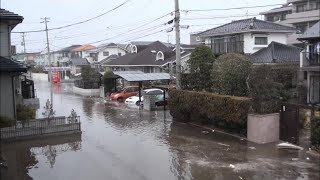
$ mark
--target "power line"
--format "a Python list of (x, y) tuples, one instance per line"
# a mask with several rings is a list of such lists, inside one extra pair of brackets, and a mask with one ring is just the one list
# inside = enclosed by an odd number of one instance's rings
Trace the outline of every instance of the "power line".
[[(91, 21), (107, 14), (123, 6), (129, 2), (130, 1), (132, 0), (126, 0), (126, 1), (115, 7), (110, 10), (107, 11), (101, 14), (96, 16), (83, 21), (78, 22), (67, 25), (54, 28), (52, 28), (48, 29), (48, 31), (61, 29), (66, 28), (77, 25), (85, 23)], [(32, 31), (16, 32), (11, 32), (14, 33), (30, 33), (43, 32), (47, 30), (32, 30)]]
[[(237, 15), (233, 16), (219, 16), (215, 17), (201, 18), (197, 17), (193, 18), (184, 18), (181, 20), (199, 20), (214, 19), (225, 19), (231, 17), (246, 17), (247, 15)], [(318, 16), (309, 16), (307, 17), (290, 18), (286, 18), (285, 20), (296, 19), (302, 19), (314, 17), (320, 17)], [(247, 16), (258, 16), (260, 14), (250, 14), (250, 15)], [(275, 22), (270, 22), (273, 23), (277, 23)]]
[(193, 9), (189, 10), (180, 10), (186, 12), (202, 11), (222, 11), (231, 10), (244, 9), (259, 8), (264, 7), (268, 7), (282, 5), (284, 4), (269, 4), (271, 5), (267, 5), (251, 6), (242, 7), (228, 8), (222, 8), (218, 9), (220, 8), (214, 9), (203, 9), (191, 10)]
[(104, 39), (88, 43), (89, 44), (94, 44), (98, 43), (112, 39), (116, 38), (123, 35), (127, 34), (127, 32), (134, 31), (141, 28), (141, 27), (151, 24), (156, 21), (165, 17), (171, 13), (172, 12), (168, 13), (151, 21), (135, 28), (131, 29), (127, 31), (116, 35), (109, 38)]

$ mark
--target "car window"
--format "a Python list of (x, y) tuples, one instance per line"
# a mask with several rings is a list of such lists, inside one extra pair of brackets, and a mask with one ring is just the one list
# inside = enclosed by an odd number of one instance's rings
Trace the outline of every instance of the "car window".
[(137, 92), (139, 91), (139, 87), (134, 87), (134, 91)]
[(132, 88), (126, 88), (125, 92), (128, 93), (132, 92)]

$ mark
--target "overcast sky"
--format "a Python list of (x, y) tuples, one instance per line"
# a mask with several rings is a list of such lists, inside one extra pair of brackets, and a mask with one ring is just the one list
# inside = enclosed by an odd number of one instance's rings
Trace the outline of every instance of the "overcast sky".
[[(154, 20), (168, 13), (174, 11), (174, 0), (132, 0), (118, 9), (101, 17), (85, 23), (67, 28), (49, 31), (49, 36), (51, 49), (56, 50), (74, 44), (85, 44), (109, 38), (113, 38), (99, 43), (94, 43), (96, 46), (102, 43), (114, 42), (117, 43), (127, 43), (130, 41), (153, 41), (157, 40), (174, 43), (175, 39), (174, 32), (167, 33), (164, 29), (169, 29), (174, 25), (162, 25), (174, 18), (172, 14), (158, 20)], [(25, 20), (12, 31), (23, 31), (40, 30), (44, 29), (44, 24), (40, 22), (42, 17), (50, 17), (49, 28), (58, 27), (89, 19), (105, 12), (117, 6), (127, 0), (1, 0), (1, 8), (8, 10), (23, 16)], [(262, 18), (259, 13), (279, 6), (273, 7), (268, 7), (248, 9), (221, 11), (191, 12), (182, 11), (181, 16), (182, 20), (181, 25), (190, 25), (189, 29), (181, 29), (181, 37), (182, 43), (189, 43), (189, 33), (203, 31), (234, 20), (246, 18), (246, 14), (251, 18), (253, 14), (258, 18)], [(287, 0), (180, 0), (180, 10), (207, 9), (214, 9), (251, 6), (267, 5), (285, 3)], [(46, 47), (46, 39), (45, 32), (40, 32), (36, 33), (26, 33), (26, 46), (27, 52), (43, 51)], [(17, 45), (17, 51), (21, 53), (22, 49), (21, 43), (22, 39), (21, 34), (12, 34), (12, 45)], [(143, 26), (146, 22), (151, 24)], [(146, 34), (151, 36), (144, 37)]]

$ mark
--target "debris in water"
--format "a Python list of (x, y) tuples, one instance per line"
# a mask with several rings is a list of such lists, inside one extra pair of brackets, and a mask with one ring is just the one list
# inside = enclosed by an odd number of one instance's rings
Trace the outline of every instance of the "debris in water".
[(292, 158), (292, 161), (298, 161), (300, 159), (296, 158)]
[(213, 133), (215, 130), (212, 130)]
[(249, 147), (249, 149), (253, 150), (257, 149), (254, 147)]
[(216, 143), (222, 146), (230, 147), (230, 145), (221, 143)]
[(202, 131), (202, 133), (206, 134), (210, 132), (207, 131)]
[(289, 143), (281, 143), (277, 145), (278, 148), (285, 149), (292, 149), (299, 150), (303, 150), (303, 148), (299, 146), (294, 145)]
[(229, 167), (234, 168), (236, 167), (232, 164), (230, 164)]
[(310, 158), (308, 157), (305, 159), (310, 160)]
[(241, 176), (237, 176), (240, 177), (238, 178), (242, 180), (243, 178)]
[(242, 141), (245, 139), (242, 139), (244, 138), (240, 139)]
[(119, 115), (122, 116), (122, 114)]

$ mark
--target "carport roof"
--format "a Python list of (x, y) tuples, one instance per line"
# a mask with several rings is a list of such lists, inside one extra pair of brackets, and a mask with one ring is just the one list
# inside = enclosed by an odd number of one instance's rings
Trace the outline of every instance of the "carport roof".
[(167, 73), (144, 73), (140, 71), (116, 71), (115, 70), (114, 75), (116, 75), (130, 82), (148, 81), (165, 80), (170, 80), (170, 75)]

